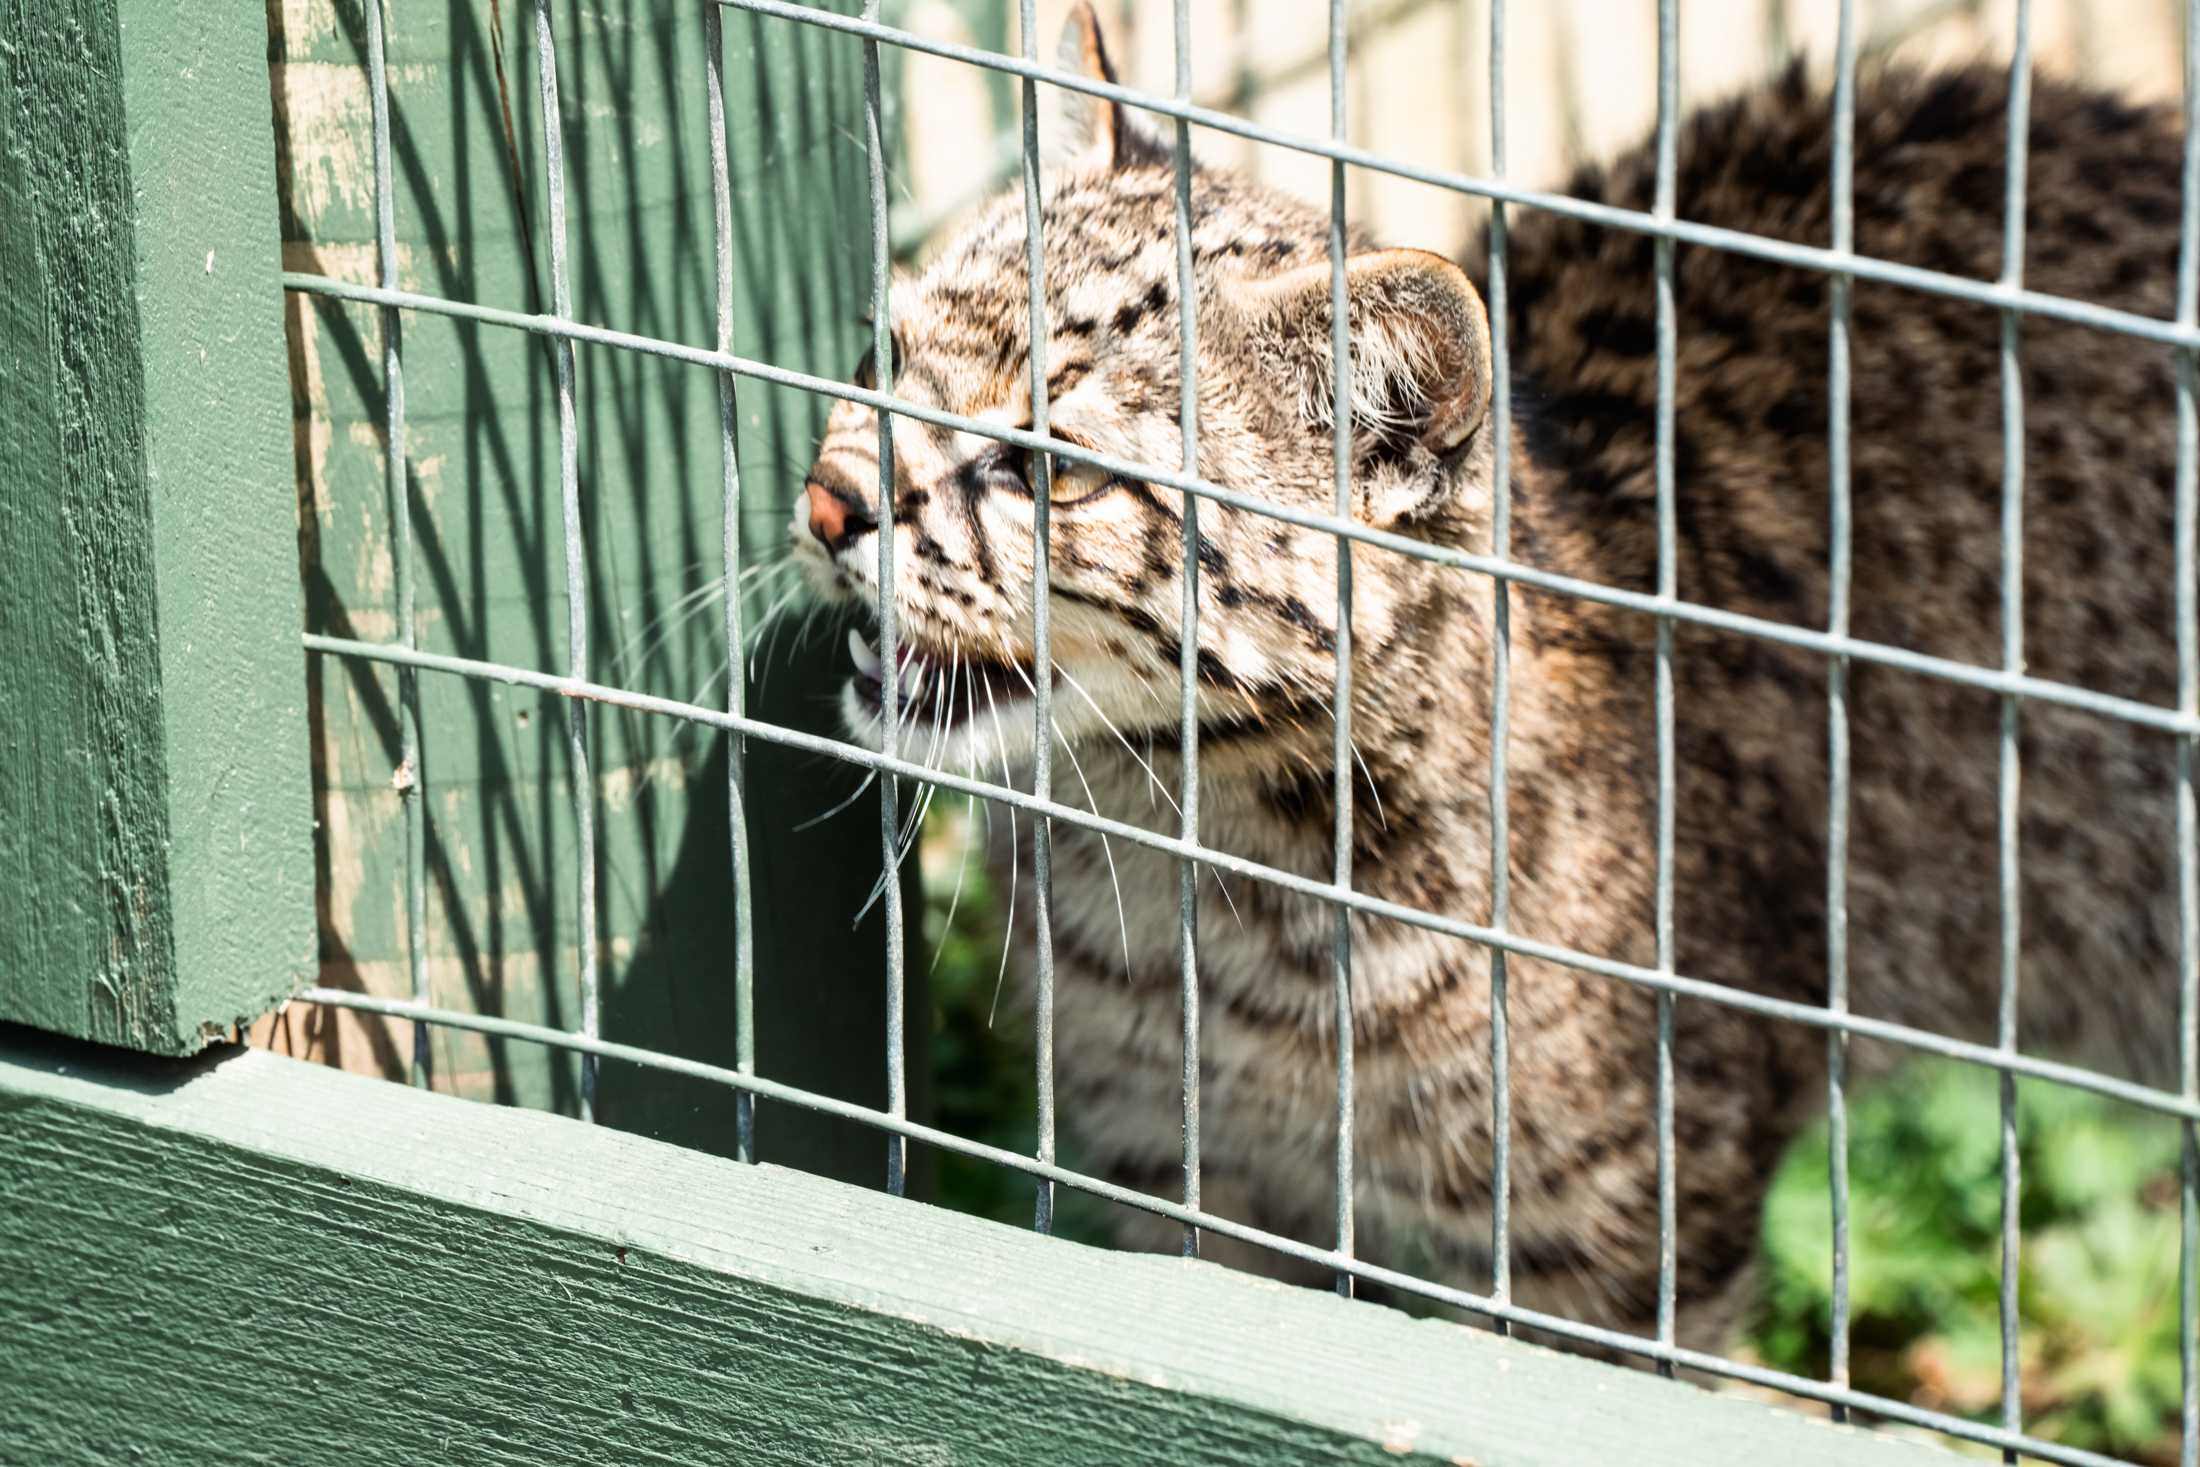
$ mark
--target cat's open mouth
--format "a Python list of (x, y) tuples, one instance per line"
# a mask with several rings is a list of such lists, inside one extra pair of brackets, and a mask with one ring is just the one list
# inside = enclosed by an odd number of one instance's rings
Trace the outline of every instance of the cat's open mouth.
[[(974, 721), (983, 724), (998, 720), (1007, 706), (1032, 697), (1031, 673), (1027, 665), (990, 659), (959, 651), (944, 652), (905, 635), (896, 648), (900, 687), (897, 713), (904, 733), (903, 742), (931, 731), (952, 732)], [(851, 627), (847, 646), (856, 670), (851, 685), (862, 708), (875, 718), (883, 714), (885, 668), (874, 643), (860, 631)]]

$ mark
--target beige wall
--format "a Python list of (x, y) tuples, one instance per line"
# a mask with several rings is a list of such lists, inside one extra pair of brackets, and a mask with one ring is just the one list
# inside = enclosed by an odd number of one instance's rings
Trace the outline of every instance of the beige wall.
[[(1512, 0), (1507, 12), (1508, 172), (1526, 183), (1556, 186), (1573, 161), (1618, 150), (1645, 134), (1655, 116), (1655, 0)], [(1487, 68), (1489, 0), (1358, 0), (1350, 14), (1349, 136), (1356, 144), (1434, 167), (1483, 172), (1489, 164)], [(1294, 133), (1326, 135), (1329, 123), (1325, 0), (1191, 0), (1194, 98)], [(1016, 119), (995, 113), (983, 79), (956, 63), (912, 56), (906, 74), (908, 165), (898, 187), (897, 237), (912, 243), (1008, 174)], [(2034, 0), (2033, 45), (2038, 66), (2150, 96), (2176, 96), (2180, 85), (2180, 0)], [(1801, 50), (1823, 69), (1830, 61), (1837, 11), (1834, 0), (1682, 0), (1680, 79), (1684, 106), (1732, 91)], [(1864, 48), (1926, 63), (2009, 57), (2016, 0), (1856, 0), (1858, 33)], [(1477, 205), (1462, 196), (1382, 175), (1356, 172), (1349, 184), (1354, 215), (1388, 241), (1456, 251), (1472, 226)], [(1174, 77), (1172, 9), (1164, 0), (1096, 0), (1125, 82), (1151, 90), (1169, 91)], [(1318, 200), (1329, 194), (1325, 160), (1194, 130), (1194, 148)], [(945, 0), (916, 0), (900, 13), (903, 25), (927, 35), (969, 43), (973, 39)], [(1040, 28), (1049, 54), (1070, 0), (1040, 0)]]

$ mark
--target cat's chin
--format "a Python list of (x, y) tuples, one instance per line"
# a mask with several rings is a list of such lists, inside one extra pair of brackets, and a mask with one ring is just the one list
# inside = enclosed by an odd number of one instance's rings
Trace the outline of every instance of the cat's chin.
[[(1032, 705), (1027, 695), (997, 696), (989, 704), (982, 692), (959, 691), (952, 720), (941, 701), (921, 694), (911, 697), (907, 682), (898, 709), (901, 731), (894, 753), (903, 760), (946, 772), (987, 780), (1001, 778), (1005, 752), (1007, 765), (1018, 769), (1029, 763)], [(883, 688), (878, 677), (860, 668), (842, 683), (838, 699), (839, 720), (849, 742), (875, 753), (884, 752), (886, 725), (882, 705)]]
[[(1016, 718), (1028, 723), (1032, 689), (1030, 669), (1019, 664), (941, 652), (910, 637), (897, 648), (896, 717), (901, 728), (900, 751), (905, 757), (933, 762), (933, 749), (970, 741), (991, 744), (1007, 741), (1006, 730)], [(850, 629), (846, 645), (853, 672), (843, 685), (840, 701), (843, 720), (853, 738), (874, 750), (881, 746), (885, 724), (886, 672), (879, 651), (861, 631)]]

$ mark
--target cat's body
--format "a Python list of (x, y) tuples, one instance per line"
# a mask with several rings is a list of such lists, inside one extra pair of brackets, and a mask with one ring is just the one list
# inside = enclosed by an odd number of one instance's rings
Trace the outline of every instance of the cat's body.
[[(1811, 1005), (1826, 999), (1827, 670), (1823, 656), (1681, 624), (1675, 629), (1677, 971)], [(1827, 279), (1686, 246), (1677, 252), (1679, 596), (1802, 628), (1827, 625)], [(1859, 283), (1853, 306), (1854, 635), (1986, 667), (2000, 663), (2000, 316), (1990, 308)], [(2172, 366), (2168, 351), (2060, 323), (2026, 321), (2025, 649), (2033, 675), (2164, 705), (2175, 700), (2171, 567)], [(1849, 999), (1857, 1012), (1991, 1041), (1999, 974), (1997, 695), (1859, 661), (1847, 673), (1852, 738)], [(2160, 1078), (2175, 1035), (2173, 743), (2098, 715), (2027, 704), (2023, 711), (2023, 1040)], [(1512, 555), (1533, 566), (1640, 591), (1655, 584), (1653, 247), (1648, 239), (1516, 210), (1508, 259), (1514, 396)], [(1512, 593), (1510, 930), (1646, 968), (1654, 963), (1653, 621), (1525, 588)], [(1522, 1304), (1643, 1330), (1655, 1312), (1654, 997), (1627, 983), (1517, 956), (1510, 961), (1513, 1290)], [(1490, 918), (1491, 581), (1362, 547), (1355, 554), (1356, 889), (1477, 923)], [(1397, 922), (1353, 921), (1360, 1251), (1474, 1289), (1488, 1286), (1491, 1135), (1488, 951)], [(1210, 504), (1202, 507), (1202, 841), (1322, 881), (1330, 874), (1334, 539)], [(1330, 1241), (1334, 907), (1238, 878), (1199, 887), (1205, 1206), (1316, 1244)], [(1174, 833), (1178, 496), (1064, 466), (1053, 496), (1058, 799)], [(1053, 914), (1060, 1111), (1095, 1169), (1168, 1196), (1180, 1181), (1175, 860), (1056, 826)], [(1322, 215), (1222, 174), (1202, 173), (1196, 191), (1203, 477), (1310, 510), (1329, 508), (1328, 281)], [(967, 659), (1028, 660), (1031, 473), (975, 438), (898, 425), (901, 619), (948, 704), (922, 698), (903, 748), (944, 766), (1027, 775), (1030, 713), (1014, 667), (956, 673)], [(1098, 157), (1054, 176), (1046, 224), (1053, 420), (1057, 435), (1145, 463), (1178, 462), (1172, 178), (1166, 158), (1100, 109)], [(1436, 544), (1488, 548), (1492, 445), (1479, 312), (1457, 271), (1406, 251), (1354, 255), (1359, 517)], [(1686, 1000), (1676, 1010), (1678, 1279), (1684, 1340), (1715, 1344), (1741, 1297), (1773, 1161), (1825, 1096), (1824, 1032)], [(2045, 82), (2035, 88), (2026, 284), (2043, 291), (2167, 317), (2176, 273), (2177, 144), (2158, 116)], [(1859, 97), (1857, 249), (1978, 279), (1999, 274), (2003, 79), (1879, 77)], [(1021, 204), (1007, 200), (895, 299), (904, 395), (976, 416), (1028, 420)], [(1826, 101), (1796, 78), (1690, 122), (1681, 149), (1680, 216), (1806, 244), (1829, 240)], [(832, 588), (871, 598), (876, 419), (843, 404), (822, 449), (799, 542)], [(1646, 153), (1576, 180), (1574, 193), (1647, 209)], [(1015, 864), (1020, 944), (1035, 900), (1027, 825)], [(875, 739), (873, 704), (851, 684), (850, 722)], [(1175, 1227), (1146, 1218), (1128, 1236), (1171, 1248)]]

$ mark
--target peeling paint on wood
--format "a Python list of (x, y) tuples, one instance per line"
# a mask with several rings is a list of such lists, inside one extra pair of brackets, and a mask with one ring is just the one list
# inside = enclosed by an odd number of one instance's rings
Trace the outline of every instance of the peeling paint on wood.
[(284, 452), (282, 366), (270, 128), (252, 81), (262, 49), (257, 9), (108, 0), (0, 2), (0, 569), (0, 872), (0, 1017), (165, 1053), (187, 1053), (288, 996), (309, 970), (311, 890), (295, 563)]

